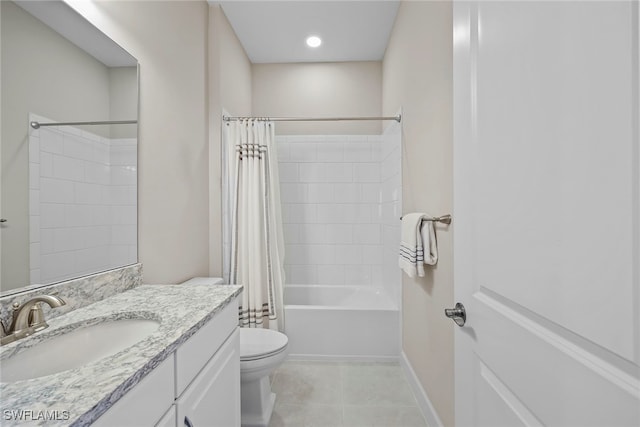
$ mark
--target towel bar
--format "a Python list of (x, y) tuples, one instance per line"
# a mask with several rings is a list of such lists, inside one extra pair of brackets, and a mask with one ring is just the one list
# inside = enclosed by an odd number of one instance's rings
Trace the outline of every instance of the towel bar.
[[(439, 222), (448, 225), (450, 225), (452, 221), (452, 218), (450, 214), (446, 214), (438, 217), (430, 218), (423, 218), (422, 221), (428, 221)], [(402, 219), (402, 217), (399, 218)]]

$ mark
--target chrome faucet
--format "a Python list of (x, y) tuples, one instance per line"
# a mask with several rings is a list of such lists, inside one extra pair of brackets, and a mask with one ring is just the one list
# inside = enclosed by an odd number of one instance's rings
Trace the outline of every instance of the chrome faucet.
[(45, 320), (41, 305), (42, 302), (46, 303), (53, 308), (59, 307), (66, 304), (62, 298), (52, 295), (43, 295), (32, 298), (21, 305), (16, 302), (13, 305), (12, 322), (6, 330), (4, 326), (0, 321), (1, 329), (0, 345), (4, 345), (26, 337), (46, 328), (49, 326)]

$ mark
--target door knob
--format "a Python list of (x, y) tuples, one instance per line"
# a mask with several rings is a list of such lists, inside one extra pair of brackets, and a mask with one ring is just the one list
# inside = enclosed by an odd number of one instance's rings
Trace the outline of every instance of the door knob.
[(445, 309), (445, 315), (453, 320), (457, 325), (461, 327), (465, 325), (466, 319), (466, 312), (463, 304), (457, 303), (454, 309)]

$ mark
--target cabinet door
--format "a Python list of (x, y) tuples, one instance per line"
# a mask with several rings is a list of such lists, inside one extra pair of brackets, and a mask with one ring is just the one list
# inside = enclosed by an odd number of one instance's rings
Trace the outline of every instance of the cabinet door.
[(225, 427), (240, 426), (240, 365), (239, 342), (239, 331), (236, 329), (186, 390), (177, 402), (178, 420), (177, 427)]

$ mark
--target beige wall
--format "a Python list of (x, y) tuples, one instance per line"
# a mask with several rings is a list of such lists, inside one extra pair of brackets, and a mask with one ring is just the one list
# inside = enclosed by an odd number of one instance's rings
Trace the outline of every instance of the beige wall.
[[(29, 285), (29, 197), (28, 116), (30, 112), (55, 120), (68, 121), (101, 120), (109, 118), (109, 72), (107, 67), (74, 45), (12, 2), (2, 0), (1, 44), (2, 66), (2, 167), (2, 217), (9, 219), (2, 231), (2, 243), (4, 247), (1, 268), (1, 289), (4, 291)], [(108, 133), (108, 127), (91, 131)], [(71, 99), (83, 102), (64, 102)]]
[(230, 25), (220, 6), (209, 6), (209, 121), (209, 162), (211, 166), (209, 174), (210, 192), (210, 227), (209, 272), (211, 276), (222, 277), (222, 273), (221, 178), (221, 143), (222, 109), (226, 110), (229, 114), (241, 116), (251, 115), (252, 88), (251, 83), (251, 64), (241, 44)]
[[(278, 116), (293, 117), (380, 116), (381, 109), (382, 63), (370, 62), (316, 63), (265, 64), (253, 64), (253, 116)], [(381, 123), (377, 121), (361, 122), (282, 122), (277, 125), (277, 134), (379, 134), (381, 130)]]
[[(401, 2), (392, 36), (385, 55), (383, 67), (383, 114), (394, 114), (400, 106), (403, 110), (403, 212), (421, 211), (436, 215), (452, 212), (452, 142), (453, 138), (452, 117), (452, 7), (450, 2), (406, 2)], [(454, 324), (443, 315), (443, 308), (453, 307), (453, 277), (452, 236), (454, 224), (448, 228), (438, 227), (439, 263), (423, 278), (410, 279), (403, 274), (403, 350), (443, 423), (448, 426), (454, 426), (454, 393), (453, 340)]]
[[(109, 100), (110, 120), (135, 120), (138, 115), (138, 84), (137, 67), (115, 67), (109, 69), (109, 78), (110, 96)], [(110, 128), (110, 137), (115, 138), (135, 138), (137, 135), (137, 125), (112, 125)]]
[(205, 1), (169, 2), (158, 1), (94, 2), (71, 0), (71, 5), (110, 37), (138, 59), (140, 66), (139, 166), (138, 183), (139, 258), (143, 265), (144, 283), (170, 283), (209, 273), (209, 200), (207, 68), (208, 6)]

